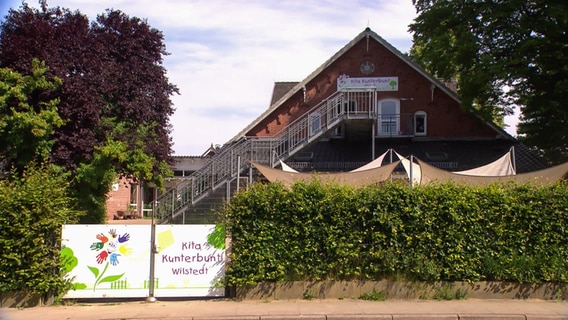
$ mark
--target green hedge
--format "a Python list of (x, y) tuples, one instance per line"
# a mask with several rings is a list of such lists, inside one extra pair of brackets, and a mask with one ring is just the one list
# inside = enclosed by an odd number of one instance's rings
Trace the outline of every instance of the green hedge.
[(14, 171), (0, 180), (0, 292), (16, 291), (43, 295), (50, 294), (55, 296), (65, 293), (69, 287), (68, 280), (65, 280), (60, 261), (61, 245), (61, 226), (66, 223), (75, 222), (80, 213), (72, 210), (76, 205), (68, 194), (68, 181), (55, 168), (48, 165), (38, 166), (31, 164), (21, 174)]
[(226, 275), (227, 285), (253, 284), (261, 281), (382, 279), (396, 277), (424, 281), (476, 281), (485, 280), (531, 282), (568, 282), (568, 184), (564, 182), (545, 187), (512, 184), (477, 187), (442, 184), (411, 188), (406, 184), (390, 183), (357, 189), (343, 186), (327, 185), (316, 182), (296, 183), (290, 190), (279, 184), (254, 184), (249, 190), (237, 194), (223, 210), (232, 239), (230, 262)]

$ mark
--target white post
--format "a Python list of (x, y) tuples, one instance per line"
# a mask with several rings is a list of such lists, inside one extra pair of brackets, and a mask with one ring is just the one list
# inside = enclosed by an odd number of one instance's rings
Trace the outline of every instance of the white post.
[(515, 150), (513, 145), (510, 150), (511, 154), (512, 152), (511, 157), (512, 161), (513, 169), (516, 175), (517, 171), (516, 167)]
[(413, 155), (411, 154), (409, 158), (410, 160), (409, 172), (410, 180), (410, 187), (413, 188)]
[(373, 161), (375, 159), (375, 155), (376, 151), (375, 150), (375, 121), (373, 121), (372, 128), (372, 137), (371, 141), (372, 145), (372, 157), (371, 161)]

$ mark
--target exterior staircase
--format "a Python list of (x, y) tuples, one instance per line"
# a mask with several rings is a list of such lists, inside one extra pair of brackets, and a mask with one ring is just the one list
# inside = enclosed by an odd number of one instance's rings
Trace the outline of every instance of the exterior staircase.
[(287, 159), (324, 135), (346, 119), (376, 119), (376, 92), (372, 90), (357, 92), (336, 92), (271, 137), (244, 137), (237, 141), (227, 144), (201, 168), (193, 173), (187, 180), (168, 190), (158, 198), (155, 211), (156, 217), (160, 223), (214, 223), (215, 218), (214, 211), (223, 205), (236, 192), (252, 180), (252, 172), (250, 161), (274, 167), (282, 160)]

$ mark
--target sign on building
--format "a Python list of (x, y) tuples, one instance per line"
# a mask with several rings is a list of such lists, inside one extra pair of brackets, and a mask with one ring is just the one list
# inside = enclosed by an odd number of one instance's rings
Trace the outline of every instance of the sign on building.
[[(67, 275), (75, 288), (67, 293), (65, 298), (105, 298), (128, 297), (148, 297), (150, 292), (151, 250), (151, 225), (64, 225), (62, 231), (62, 256)], [(213, 225), (157, 225), (154, 262), (154, 297), (187, 297), (224, 296), (224, 288), (217, 282), (224, 275), (225, 261), (224, 233)]]
[(341, 75), (337, 80), (337, 91), (352, 91), (369, 89), (377, 91), (398, 91), (398, 77), (358, 77), (352, 78), (347, 75)]

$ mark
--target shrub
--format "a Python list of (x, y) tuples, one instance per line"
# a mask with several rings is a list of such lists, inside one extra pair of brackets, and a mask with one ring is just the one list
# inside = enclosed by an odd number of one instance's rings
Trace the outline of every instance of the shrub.
[(38, 165), (30, 164), (21, 175), (12, 170), (9, 178), (0, 180), (0, 244), (0, 292), (15, 291), (21, 291), (39, 294), (51, 293), (57, 295), (66, 292), (68, 283), (63, 279), (59, 256), (61, 251), (60, 240), (61, 225), (77, 220), (78, 212), (73, 211), (74, 204), (67, 192), (67, 183), (64, 177), (51, 167), (46, 165)]
[(542, 187), (512, 184), (481, 187), (446, 184), (437, 184), (412, 188), (405, 184), (391, 182), (357, 189), (312, 181), (297, 183), (289, 189), (278, 183), (257, 184), (235, 196), (222, 212), (232, 236), (231, 255), (226, 277), (228, 284), (252, 284), (263, 281), (382, 279), (395, 276), (420, 281), (468, 281), (491, 280), (527, 282), (568, 282), (568, 184), (564, 182)]

